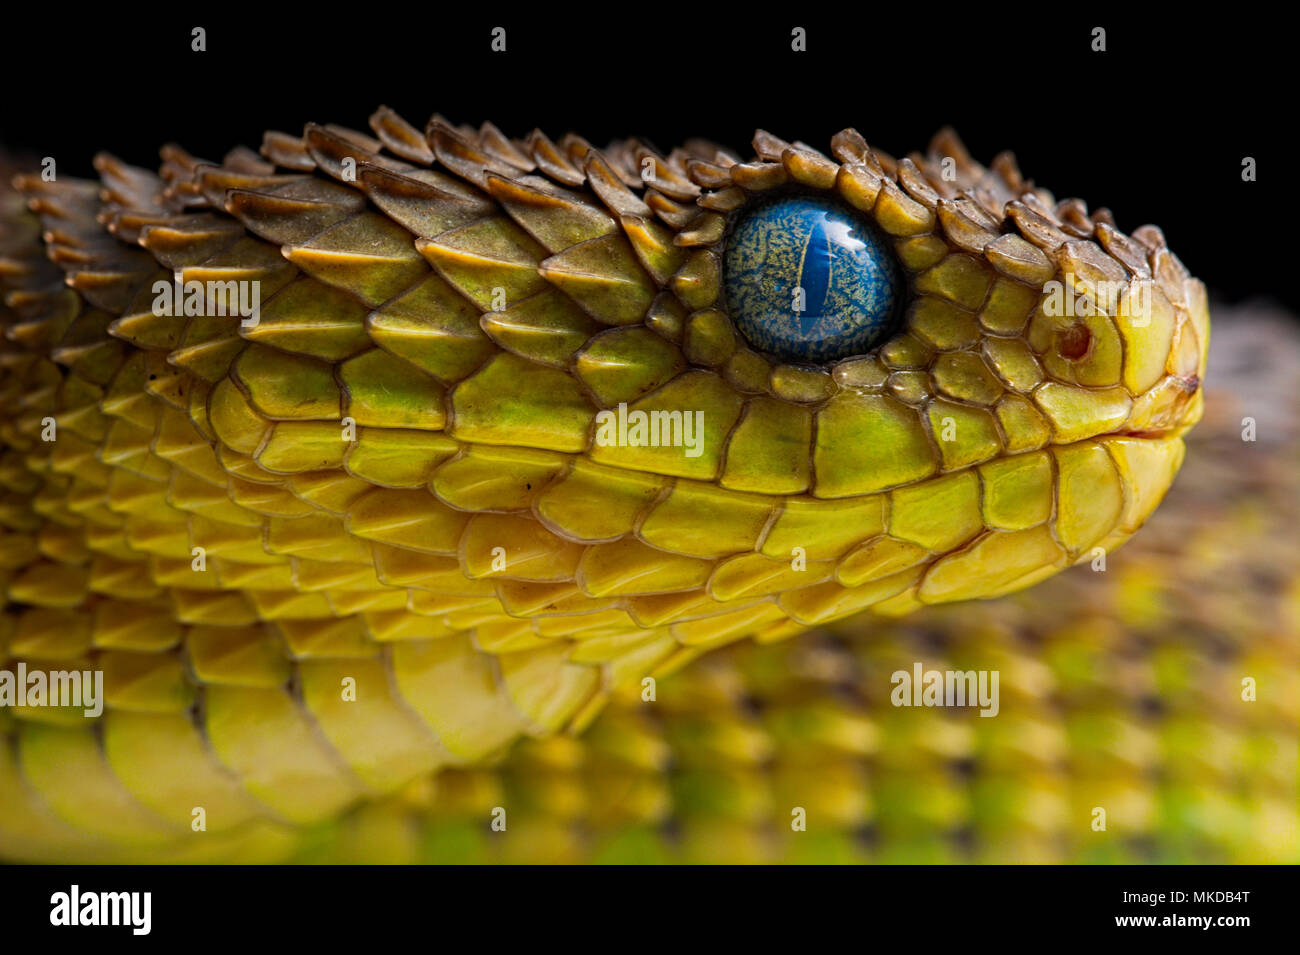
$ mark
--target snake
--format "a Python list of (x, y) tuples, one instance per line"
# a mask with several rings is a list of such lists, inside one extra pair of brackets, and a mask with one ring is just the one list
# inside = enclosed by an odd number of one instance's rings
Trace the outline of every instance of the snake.
[(923, 608), (1013, 594), (1080, 562), (1102, 561), (1147, 522), (1183, 464), (1185, 433), (1201, 418), (1209, 332), (1208, 298), (1153, 225), (1122, 233), (1109, 210), (1055, 197), (1023, 177), (1009, 152), (983, 167), (946, 128), (921, 152), (897, 160), (846, 128), (823, 151), (758, 131), (749, 156), (697, 139), (665, 153), (635, 139), (597, 148), (579, 136), (509, 138), (493, 125), (456, 125), (437, 114), (421, 129), (381, 106), (365, 131), (316, 123), (208, 161), (168, 143), (156, 172), (98, 153), (93, 182), (26, 168), (0, 194), (0, 401), (1, 659), (6, 670), (102, 673), (103, 712), (29, 702), (0, 707), (0, 856), (33, 861), (262, 861), (282, 855), (287, 839), (434, 777), (496, 765), (518, 740), (576, 739), (622, 696), (654, 703), (659, 681), (738, 640), (763, 647), (862, 614), (882, 628)]

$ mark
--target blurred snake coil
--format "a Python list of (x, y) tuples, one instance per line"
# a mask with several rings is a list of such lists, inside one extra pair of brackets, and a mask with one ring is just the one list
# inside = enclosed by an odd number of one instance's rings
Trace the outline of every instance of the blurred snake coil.
[[(582, 861), (1295, 859), (1293, 642), (1295, 580), (1247, 579), (1243, 594), (1269, 593), (1231, 641), (1160, 588), (1227, 572), (1221, 556), (1184, 567), (1188, 539), (1129, 564), (1113, 553), (1160, 504), (1184, 458), (1184, 434), (1201, 418), (1210, 324), (1206, 296), (1151, 225), (1124, 235), (1109, 213), (1034, 187), (1005, 153), (985, 169), (945, 130), (921, 153), (896, 161), (845, 129), (825, 153), (759, 131), (749, 158), (698, 140), (664, 155), (635, 140), (596, 149), (578, 136), (512, 138), (433, 117), (422, 131), (382, 106), (365, 132), (315, 123), (208, 162), (168, 144), (157, 174), (99, 153), (97, 183), (8, 168), (0, 198), (0, 584), (0, 661), (5, 669), (102, 671), (105, 711), (37, 705), (0, 707), (0, 857), (35, 861)], [(751, 346), (729, 315), (723, 260), (733, 223), (756, 202), (783, 195), (829, 199), (882, 234), (906, 286), (896, 329), (866, 352), (826, 363), (790, 361)], [(888, 706), (889, 672), (919, 660), (1001, 668), (1004, 700), (999, 718)], [(703, 413), (701, 449), (595, 440), (602, 411)], [(1069, 605), (1056, 582), (1000, 603), (935, 606), (1014, 593), (1072, 566), (1110, 558), (1112, 570), (1064, 575), (1093, 596)], [(261, 314), (251, 323), (213, 304), (224, 283), (257, 283)], [(1238, 716), (1240, 676), (1274, 679), (1271, 699)], [(199, 287), (199, 307), (160, 314), (157, 287)], [(1096, 306), (1064, 317), (1049, 306), (1062, 284)], [(1109, 806), (1111, 832), (1089, 831), (1089, 812)], [(1229, 527), (1239, 556), (1248, 526), (1235, 514)], [(792, 806), (807, 811), (808, 832), (791, 832)]]

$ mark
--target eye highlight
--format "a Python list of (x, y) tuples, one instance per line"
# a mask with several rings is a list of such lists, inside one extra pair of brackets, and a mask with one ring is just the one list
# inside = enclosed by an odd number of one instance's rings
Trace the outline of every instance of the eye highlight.
[(725, 294), (733, 322), (752, 346), (788, 360), (822, 362), (863, 354), (885, 339), (895, 327), (904, 284), (892, 253), (872, 225), (836, 201), (807, 196), (777, 198), (745, 212), (732, 231), (724, 255)]

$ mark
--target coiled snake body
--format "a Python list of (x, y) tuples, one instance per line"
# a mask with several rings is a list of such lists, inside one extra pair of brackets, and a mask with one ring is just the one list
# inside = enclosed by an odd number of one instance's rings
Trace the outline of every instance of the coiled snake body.
[[(521, 737), (583, 730), (611, 697), (742, 637), (768, 643), (860, 611), (897, 617), (919, 606), (1007, 594), (1120, 545), (1156, 508), (1183, 459), (1182, 433), (1199, 418), (1209, 323), (1204, 287), (1188, 275), (1153, 226), (1122, 234), (1109, 214), (1032, 187), (1005, 155), (985, 170), (945, 131), (924, 155), (894, 161), (846, 129), (825, 154), (760, 132), (749, 160), (697, 141), (664, 156), (635, 141), (597, 150), (578, 137), (516, 139), (432, 119), (423, 133), (382, 107), (369, 135), (331, 125), (266, 135), (260, 155), (239, 147), (215, 165), (168, 145), (158, 174), (98, 156), (99, 184), (19, 174), (3, 208), (0, 565), (6, 600), (0, 642), (8, 669), (103, 670), (104, 714), (35, 706), (0, 709), (0, 854), (23, 859), (255, 859), (276, 857), (288, 829), (318, 823), (445, 767), (483, 764)], [(751, 346), (729, 317), (722, 262), (731, 224), (759, 196), (828, 196), (885, 235), (907, 285), (900, 327), (871, 351), (825, 363), (789, 362)], [(597, 441), (601, 412), (703, 413), (699, 454), (676, 445)], [(227, 283), (257, 283), (257, 321), (215, 312), (212, 294)], [(158, 285), (202, 289), (196, 308), (160, 309)], [(1048, 305), (1063, 289), (1096, 307), (1061, 316)]]

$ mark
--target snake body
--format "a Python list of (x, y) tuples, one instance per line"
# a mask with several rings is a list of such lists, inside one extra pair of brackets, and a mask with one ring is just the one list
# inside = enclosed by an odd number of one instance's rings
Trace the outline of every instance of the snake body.
[[(946, 131), (922, 154), (895, 161), (846, 129), (825, 153), (758, 132), (749, 159), (695, 140), (665, 156), (634, 140), (598, 150), (579, 137), (509, 139), (488, 123), (476, 130), (434, 117), (422, 132), (384, 107), (371, 116), (372, 135), (332, 125), (266, 135), (259, 154), (241, 146), (214, 164), (167, 145), (157, 174), (99, 154), (97, 183), (19, 175), (3, 198), (0, 277), (4, 284), (0, 443), (0, 577), (5, 597), (0, 646), (7, 667), (102, 670), (107, 704), (102, 716), (36, 706), (0, 709), (0, 855), (32, 859), (256, 859), (277, 857), (290, 831), (323, 823), (444, 768), (484, 765), (518, 739), (584, 730), (611, 698), (743, 637), (767, 644), (862, 611), (893, 618), (927, 605), (1008, 594), (1117, 547), (1146, 521), (1183, 461), (1183, 433), (1200, 418), (1209, 322), (1205, 293), (1150, 225), (1124, 235), (1109, 214), (1028, 184), (1006, 154), (985, 169)], [(720, 264), (731, 221), (753, 200), (783, 191), (830, 196), (872, 221), (895, 251), (910, 294), (901, 328), (872, 352), (825, 364), (790, 364), (750, 346), (729, 320)], [(602, 424), (636, 412), (703, 413), (700, 450), (596, 440)], [(194, 314), (159, 314), (157, 288), (182, 283), (259, 282), (260, 317), (249, 325), (202, 302)], [(1097, 300), (1087, 314), (1061, 317), (1048, 304), (1061, 289)]]

